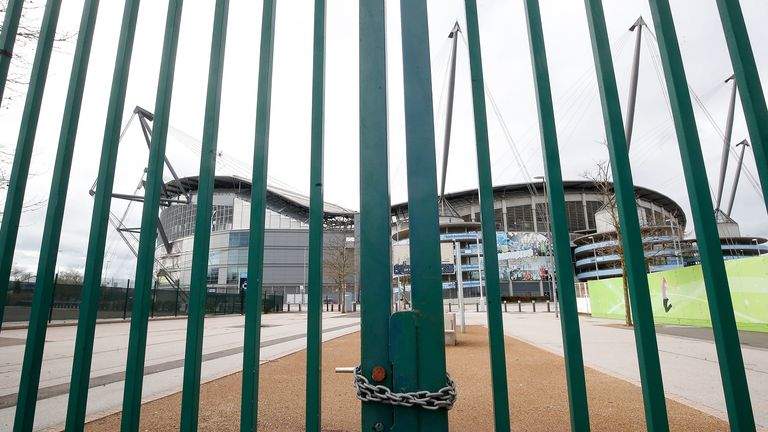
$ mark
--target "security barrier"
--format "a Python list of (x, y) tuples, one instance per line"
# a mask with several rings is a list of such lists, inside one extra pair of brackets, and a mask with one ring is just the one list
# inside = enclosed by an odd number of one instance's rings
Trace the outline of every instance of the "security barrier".
[[(389, 397), (363, 397), (361, 430), (447, 430), (452, 383), (446, 373), (438, 223), (434, 122), (426, 0), (405, 0), (400, 3), (405, 106), (410, 240), (412, 263), (412, 310), (391, 312), (390, 219), (388, 163), (385, 0), (360, 0), (360, 193), (362, 316), (362, 360), (355, 380), (383, 387)], [(734, 317), (692, 106), (668, 0), (650, 0), (696, 231), (731, 430), (755, 430), (754, 421)], [(668, 431), (667, 413), (626, 139), (601, 0), (585, 0), (622, 230), (647, 426), (650, 431)], [(79, 31), (49, 197), (13, 430), (32, 430), (67, 187), (99, 0), (86, 0)], [(126, 0), (106, 120), (88, 247), (65, 429), (83, 431), (106, 236), (120, 131), (140, 0)], [(138, 430), (160, 193), (183, 0), (169, 0), (150, 151), (133, 301), (123, 404), (122, 431)], [(228, 10), (229, 0), (216, 0), (204, 127), (183, 381), (181, 431), (197, 430), (204, 315), (207, 295), (205, 285)], [(263, 254), (270, 110), (276, 0), (264, 0), (259, 68), (248, 267), (250, 289), (246, 303), (241, 418), (241, 431), (257, 429)], [(496, 430), (509, 430), (509, 410), (493, 208), (491, 168), (476, 0), (465, 0), (480, 193), (494, 415)], [(309, 283), (306, 407), (306, 430), (321, 430), (321, 330), (323, 216), (323, 127), (326, 0), (315, 0), (311, 132)], [(0, 322), (2, 317), (34, 141), (61, 0), (48, 0), (32, 70), (0, 231)], [(574, 286), (561, 169), (545, 47), (538, 0), (525, 0), (549, 203), (557, 272), (561, 288)], [(739, 2), (734, 0), (717, 0), (765, 196), (768, 203), (768, 113)], [(564, 288), (559, 297), (570, 415), (572, 431), (589, 431), (589, 417), (575, 291)], [(24, 0), (9, 0), (0, 42), (0, 98), (4, 88)], [(408, 403), (392, 404), (394, 389), (407, 395), (427, 393), (439, 401), (427, 403), (412, 395)]]

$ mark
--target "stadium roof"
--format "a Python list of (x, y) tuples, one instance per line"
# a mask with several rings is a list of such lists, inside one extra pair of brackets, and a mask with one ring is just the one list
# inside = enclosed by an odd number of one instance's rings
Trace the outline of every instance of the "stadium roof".
[[(309, 210), (309, 197), (272, 184), (267, 185), (267, 207), (271, 210), (289, 215), (303, 221), (308, 220)], [(185, 192), (194, 192), (198, 190), (199, 182), (199, 176), (191, 176), (169, 181), (165, 185), (165, 196), (170, 198), (183, 196)], [(214, 182), (214, 190), (226, 189), (249, 194), (251, 190), (251, 181), (238, 176), (216, 176)], [(332, 203), (324, 202), (324, 212), (326, 217), (349, 216), (354, 215), (356, 212)]]
[[(683, 226), (687, 223), (685, 212), (674, 200), (659, 192), (640, 186), (635, 186), (635, 191), (638, 199), (651, 202), (665, 209), (671, 213), (676, 214)], [(530, 195), (529, 186), (538, 195), (544, 193), (542, 181), (532, 183), (520, 183), (497, 186), (493, 188), (495, 198), (516, 197), (523, 195)], [(473, 189), (458, 192), (448, 193), (444, 196), (450, 203), (461, 205), (477, 204), (478, 200), (478, 189)], [(599, 193), (591, 180), (572, 180), (564, 182), (565, 193)], [(392, 213), (407, 213), (408, 202), (392, 205)]]

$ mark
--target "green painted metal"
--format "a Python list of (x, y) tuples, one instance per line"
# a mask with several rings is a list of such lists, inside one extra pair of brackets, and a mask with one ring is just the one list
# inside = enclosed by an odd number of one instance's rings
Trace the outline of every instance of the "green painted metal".
[(274, 45), (276, 5), (274, 0), (265, 0), (263, 5), (256, 117), (256, 130), (253, 161), (248, 262), (248, 289), (246, 294), (242, 385), (241, 416), (240, 431), (257, 431), (259, 375), (261, 312), (263, 281), (265, 213), (266, 211), (270, 115)]
[(670, 100), (683, 166), (705, 284), (730, 426), (732, 431), (746, 431), (755, 430), (754, 418), (729, 288), (703, 157), (688, 86), (670, 6), (667, 0), (650, 0), (650, 4)]
[(20, 129), (9, 180), (6, 191), (6, 198), (0, 226), (0, 324), (2, 323), (19, 224), (23, 208), (23, 203), (40, 112), (55, 35), (62, 0), (49, 0), (45, 8), (34, 59), (21, 122)]
[(13, 55), (13, 51), (16, 39), (24, 1), (22, 0), (9, 0), (6, 7), (2, 30), (0, 34), (0, 105), (2, 105), (3, 96), (9, 70)]
[(309, 226), (308, 274), (308, 301), (306, 387), (306, 431), (319, 432), (321, 428), (322, 328), (323, 256), (323, 218), (324, 212), (323, 183), (324, 129), (325, 35), (326, 4), (325, 0), (315, 0), (314, 7), (313, 76), (312, 91), (310, 193)]
[(488, 327), (494, 411), (495, 431), (510, 430), (508, 387), (506, 370), (505, 347), (501, 309), (501, 302), (494, 208), (493, 189), (487, 118), (477, 6), (476, 0), (465, 0), (465, 7), (472, 88), (476, 146), (479, 181), (479, 193), (484, 267), (486, 288)]
[(124, 110), (126, 91), (140, 0), (128, 0), (125, 4), (107, 114), (90, 229), (78, 323), (67, 411), (66, 430), (78, 431), (83, 430), (87, 401), (95, 329), (98, 307), (107, 230), (109, 226), (109, 214), (120, 135), (120, 126)]
[(137, 263), (127, 358), (126, 376), (123, 401), (123, 412), (121, 422), (121, 430), (125, 432), (137, 432), (139, 423), (149, 309), (151, 300), (155, 245), (157, 234), (158, 216), (163, 179), (164, 159), (168, 128), (180, 24), (183, 0), (170, 0), (168, 8), (155, 109), (142, 216)]
[(84, 5), (67, 95), (55, 162), (39, 258), (32, 310), (21, 378), (15, 428), (19, 430), (31, 430), (33, 426), (43, 353), (48, 322), (51, 315), (51, 305), (55, 288), (56, 264), (72, 159), (82, 103), (82, 96), (86, 77), (99, 1), (89, 0)]
[(602, 4), (602, 0), (585, 0), (595, 63), (598, 79), (606, 133), (613, 177), (613, 186), (617, 204), (622, 236), (622, 243), (626, 266), (626, 273), (630, 294), (630, 302), (634, 324), (634, 330), (646, 417), (646, 425), (649, 431), (668, 431), (668, 423), (663, 385), (645, 265), (645, 260), (625, 132)]
[[(361, 368), (364, 375), (373, 383), (372, 370), (378, 365), (391, 372), (389, 345), (382, 341), (389, 341), (389, 319), (391, 312), (391, 246), (387, 114), (386, 45), (386, 12), (384, 0), (362, 0), (359, 5), (360, 129), (360, 268), (361, 300), (365, 306), (361, 311)], [(373, 430), (378, 423), (388, 430), (393, 425), (393, 408), (385, 404), (362, 402), (362, 431)], [(387, 373), (386, 380), (378, 384), (392, 387), (391, 373)]]
[(184, 362), (180, 430), (184, 432), (197, 430), (198, 424), (199, 398), (207, 288), (207, 278), (216, 160), (220, 115), (222, 82), (223, 78), (229, 4), (229, 0), (217, 0), (215, 4), (206, 105), (205, 111), (197, 199), (196, 216), (191, 273), (189, 314), (187, 320), (186, 344)]
[[(388, 347), (392, 364), (392, 387), (395, 392), (409, 392), (418, 391), (418, 367), (413, 366), (418, 364), (417, 333), (417, 311), (401, 311), (392, 314), (388, 321), (390, 338)], [(417, 430), (419, 423), (419, 412), (424, 410), (418, 407), (398, 407), (394, 407), (394, 423), (391, 430), (395, 432), (407, 432)], [(429, 426), (424, 424), (424, 430)], [(372, 430), (377, 430), (375, 426)]]
[(547, 59), (539, 4), (538, 0), (526, 0), (525, 4), (534, 81), (536, 92), (542, 150), (547, 186), (549, 208), (557, 278), (559, 282), (558, 298), (560, 303), (562, 332), (571, 426), (571, 431), (588, 431), (590, 427), (578, 315), (574, 288), (574, 273), (571, 254), (562, 175)]
[[(426, 0), (413, 0), (401, 9), (401, 21), (405, 107), (405, 124), (409, 213), (412, 301), (417, 317), (417, 374), (419, 390), (435, 391), (445, 386), (446, 375), (441, 269), (437, 199), (437, 184), (433, 106), (427, 10)], [(443, 410), (429, 411), (420, 409), (418, 425), (397, 425), (408, 430), (448, 430), (447, 412)]]
[(765, 204), (768, 209), (768, 109), (751, 45), (739, 1), (727, 0), (716, 0), (725, 34), (742, 105), (750, 137)]

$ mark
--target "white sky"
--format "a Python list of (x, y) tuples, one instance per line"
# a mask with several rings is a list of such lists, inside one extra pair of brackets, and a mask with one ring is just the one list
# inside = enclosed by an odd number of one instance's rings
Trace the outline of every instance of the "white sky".
[[(565, 179), (578, 179), (607, 155), (586, 17), (583, 1), (542, 0), (541, 4)], [(311, 86), (312, 0), (278, 1), (269, 170), (270, 177), (301, 192), (308, 192)], [(325, 196), (328, 201), (358, 210), (358, 8), (354, 0), (329, 0), (327, 16)], [(531, 177), (543, 173), (523, 1), (479, 0), (479, 9), (485, 80)], [(99, 13), (72, 173), (59, 256), (59, 268), (83, 267), (92, 205), (88, 191), (96, 176), (123, 5), (123, 1), (102, 1)], [(262, 2), (231, 0), (219, 146), (229, 163), (216, 174), (233, 174), (252, 158)], [(181, 176), (197, 175), (199, 159), (188, 147), (201, 136), (214, 1), (185, 1), (172, 106), (168, 156)], [(648, 44), (644, 44), (637, 114), (631, 157), (635, 183), (664, 193), (683, 206), (690, 221), (689, 207), (671, 116), (653, 63)], [(689, 81), (720, 129), (724, 129), (730, 86), (723, 82), (732, 72), (714, 0), (671, 0)], [(47, 198), (74, 46), (63, 43), (53, 55), (36, 142), (27, 201)], [(137, 104), (153, 112), (167, 0), (142, 1), (127, 97), (124, 124)], [(460, 41), (453, 131), (447, 191), (477, 188), (472, 109), (466, 46)], [(388, 3), (390, 168), (392, 203), (406, 201), (401, 50), (398, 1)], [(446, 68), (450, 51), (449, 32), (455, 20), (466, 27), (462, 0), (430, 0), (429, 8), (438, 159), (441, 151), (445, 110), (440, 101), (446, 85)], [(604, 1), (622, 103), (626, 100), (634, 34), (627, 29), (642, 14), (653, 30), (647, 0)], [(138, 124), (133, 123), (120, 147), (115, 192), (132, 193), (148, 155)], [(488, 100), (493, 177), (495, 186), (526, 180)], [(761, 197), (743, 175), (733, 212), (744, 235), (768, 236), (765, 208)], [(763, 0), (741, 0), (764, 88), (768, 82), (768, 11)], [(24, 214), (15, 258), (18, 265), (35, 269), (45, 211)], [(695, 108), (711, 188), (716, 188), (722, 140), (701, 109)], [(24, 100), (18, 95), (0, 111), (0, 144), (5, 148), (14, 148)], [(105, 276), (132, 277), (134, 264), (126, 247), (110, 232)], [(77, 31), (83, 0), (63, 0), (59, 31)], [(733, 135), (734, 144), (748, 137), (739, 103)], [(127, 225), (139, 226), (140, 207), (134, 206)], [(745, 165), (756, 175), (754, 159), (748, 150)], [(731, 158), (726, 188), (729, 193), (735, 162)], [(112, 209), (119, 214), (126, 204), (114, 200)]]

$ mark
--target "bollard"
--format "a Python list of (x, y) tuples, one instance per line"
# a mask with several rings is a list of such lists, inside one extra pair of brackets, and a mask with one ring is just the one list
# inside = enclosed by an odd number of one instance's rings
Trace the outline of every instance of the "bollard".
[(287, 305), (287, 311), (290, 312), (291, 310), (291, 305), (289, 302)]
[(479, 312), (479, 303), (476, 303), (476, 312)]
[(546, 302), (547, 310), (547, 312), (550, 312), (550, 303), (548, 299)]
[(522, 312), (521, 305), (521, 300), (518, 300), (518, 311), (521, 312)]
[(535, 314), (536, 310), (536, 304), (535, 300), (530, 301), (532, 302), (533, 311)]
[(303, 304), (299, 303), (299, 312), (303, 311), (302, 310), (302, 305)]
[(448, 305), (448, 309), (449, 313), (452, 312), (452, 303), (449, 302)]
[(357, 306), (357, 302), (353, 302), (353, 312), (356, 312)]
[(507, 310), (507, 302), (505, 301), (503, 303), (504, 307), (504, 311), (506, 314)]

